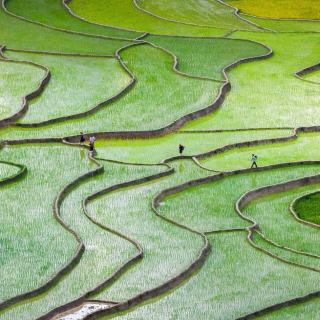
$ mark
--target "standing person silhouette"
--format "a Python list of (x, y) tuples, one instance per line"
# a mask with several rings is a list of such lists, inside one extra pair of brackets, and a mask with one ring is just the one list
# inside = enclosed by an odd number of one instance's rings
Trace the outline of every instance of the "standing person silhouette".
[(183, 145), (179, 144), (179, 152), (180, 156), (181, 156), (185, 148)]
[(95, 138), (94, 136), (90, 136), (89, 141), (89, 150), (91, 154), (93, 154), (95, 147), (94, 149)]
[(257, 155), (253, 154), (252, 153), (252, 158), (251, 159), (252, 163), (251, 168), (255, 167), (256, 169), (258, 167), (256, 161), (257, 163)]
[(85, 138), (83, 132), (80, 132), (80, 142), (82, 145), (85, 141)]

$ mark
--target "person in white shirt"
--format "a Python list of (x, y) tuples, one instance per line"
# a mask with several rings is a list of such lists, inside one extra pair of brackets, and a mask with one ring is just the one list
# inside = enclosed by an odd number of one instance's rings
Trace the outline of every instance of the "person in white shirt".
[(95, 137), (94, 136), (90, 136), (89, 141), (89, 148), (90, 152), (93, 152), (94, 150)]
[(257, 163), (257, 155), (253, 154), (252, 153), (252, 158), (251, 159), (252, 163), (251, 168), (255, 167), (256, 169), (258, 167), (256, 161)]

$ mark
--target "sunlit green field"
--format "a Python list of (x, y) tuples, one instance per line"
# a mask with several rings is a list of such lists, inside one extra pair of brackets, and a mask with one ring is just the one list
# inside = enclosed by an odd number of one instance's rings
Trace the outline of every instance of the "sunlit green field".
[[(233, 320), (242, 319), (284, 320), (289, 319), (318, 319), (319, 311), (320, 252), (319, 248), (320, 132), (319, 23), (315, 1), (299, 1), (141, 0), (110, 1), (84, 0), (5, 0), (0, 7), (0, 202), (1, 222), (0, 245), (0, 318), (4, 320), (169, 319)], [(94, 152), (89, 151), (89, 139), (95, 135)], [(257, 155), (257, 169), (251, 169), (253, 155)], [(85, 142), (79, 140), (82, 131)]]
[(266, 17), (270, 18), (287, 19), (319, 19), (320, 17), (319, 13), (316, 6), (316, 2), (311, 0), (302, 0), (298, 2), (287, 0), (273, 0), (266, 2), (262, 0), (257, 1), (249, 0), (227, 0), (228, 3), (238, 8), (242, 11), (253, 15)]
[(1, 119), (6, 118), (15, 114), (22, 108), (23, 104), (23, 97), (32, 91), (35, 90), (45, 74), (44, 70), (27, 64), (22, 64), (14, 62), (8, 62), (4, 60), (0, 60), (0, 71), (2, 76), (0, 80), (1, 85), (0, 90), (1, 97), (0, 100), (0, 113)]

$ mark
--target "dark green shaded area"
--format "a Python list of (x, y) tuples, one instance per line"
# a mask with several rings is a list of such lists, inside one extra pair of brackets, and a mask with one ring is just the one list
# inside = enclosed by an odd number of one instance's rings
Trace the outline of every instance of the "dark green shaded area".
[(317, 193), (311, 194), (310, 194), (303, 197), (298, 200), (295, 204), (294, 208), (299, 217), (302, 219), (313, 223), (320, 224), (320, 192)]

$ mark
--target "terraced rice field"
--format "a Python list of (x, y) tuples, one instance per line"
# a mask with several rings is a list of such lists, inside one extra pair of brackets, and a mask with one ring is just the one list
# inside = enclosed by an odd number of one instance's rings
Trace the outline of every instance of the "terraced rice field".
[(271, 18), (284, 19), (282, 18), (291, 19), (320, 19), (320, 13), (316, 2), (312, 0), (302, 0), (298, 2), (294, 1), (286, 0), (272, 0), (267, 2), (262, 0), (227, 0), (228, 3), (235, 6), (244, 12), (253, 15)]
[[(281, 320), (292, 319), (319, 319), (320, 279), (320, 195), (320, 145), (319, 11), (316, 1), (192, 0), (188, 1), (148, 0), (103, 1), (91, 0), (3, 0), (0, 9), (0, 195), (1, 222), (0, 243), (0, 320), (161, 319), (239, 320), (244, 319)], [(96, 137), (94, 152), (89, 151), (89, 139)], [(257, 155), (257, 168), (251, 168), (252, 155)], [(179, 144), (185, 148), (179, 153)]]

